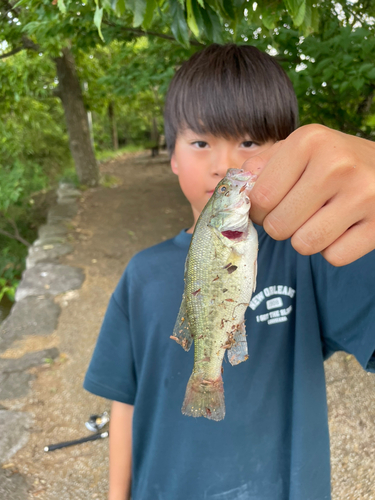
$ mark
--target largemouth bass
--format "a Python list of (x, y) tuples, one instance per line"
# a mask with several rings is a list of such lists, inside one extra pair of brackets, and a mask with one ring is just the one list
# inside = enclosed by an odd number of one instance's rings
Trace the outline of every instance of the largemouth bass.
[(188, 383), (182, 409), (183, 414), (196, 417), (201, 416), (218, 421), (225, 417), (225, 407), (222, 374), (222, 362), (226, 351), (229, 362), (234, 365), (246, 360), (248, 356), (244, 315), (256, 285), (258, 242), (257, 233), (249, 217), (250, 201), (248, 195), (256, 179), (251, 173), (238, 169), (229, 169), (225, 177), (218, 185), (202, 212), (195, 227), (185, 265), (185, 286), (181, 306), (171, 338), (178, 342), (187, 352), (194, 340), (194, 368)]

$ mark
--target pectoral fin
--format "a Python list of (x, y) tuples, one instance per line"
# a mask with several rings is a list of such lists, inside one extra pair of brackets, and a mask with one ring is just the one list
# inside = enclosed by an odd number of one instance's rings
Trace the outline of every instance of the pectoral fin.
[(248, 351), (246, 337), (246, 331), (244, 322), (242, 322), (237, 331), (233, 334), (233, 338), (234, 342), (231, 348), (227, 352), (228, 359), (231, 364), (235, 365), (248, 359)]
[(190, 331), (188, 317), (187, 318), (186, 301), (184, 294), (182, 300), (178, 315), (171, 338), (181, 345), (187, 352), (190, 348), (193, 341), (193, 338)]

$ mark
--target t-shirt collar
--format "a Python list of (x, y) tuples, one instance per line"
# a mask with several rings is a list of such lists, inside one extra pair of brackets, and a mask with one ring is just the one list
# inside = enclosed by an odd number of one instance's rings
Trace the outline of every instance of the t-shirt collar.
[(192, 236), (192, 234), (185, 232), (189, 229), (183, 229), (174, 239), (174, 243), (178, 246), (182, 248), (188, 248), (190, 244)]

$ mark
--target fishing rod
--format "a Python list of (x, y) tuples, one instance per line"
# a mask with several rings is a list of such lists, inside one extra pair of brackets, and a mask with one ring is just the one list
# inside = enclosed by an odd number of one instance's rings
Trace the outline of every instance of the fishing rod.
[(102, 413), (104, 414), (98, 415), (91, 415), (89, 419), (85, 424), (86, 428), (91, 431), (96, 433), (96, 434), (89, 436), (84, 437), (76, 440), (69, 441), (48, 445), (44, 447), (44, 451), (48, 452), (67, 447), (95, 440), (107, 438), (109, 435), (109, 431), (100, 432), (96, 432), (101, 429), (108, 423), (110, 418), (107, 412)]
[(99, 433), (79, 439), (71, 441), (63, 442), (46, 446), (45, 446), (43, 451), (48, 452), (67, 447), (79, 444), (90, 441), (94, 441), (100, 439), (107, 438), (109, 435), (109, 431), (104, 431), (106, 432)]

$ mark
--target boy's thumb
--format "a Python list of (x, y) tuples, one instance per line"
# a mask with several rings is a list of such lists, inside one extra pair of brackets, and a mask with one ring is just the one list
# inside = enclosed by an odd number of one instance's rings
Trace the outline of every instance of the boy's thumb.
[(250, 158), (245, 161), (241, 168), (246, 171), (250, 172), (258, 177), (261, 172), (265, 166), (268, 162), (279, 149), (283, 141), (278, 141), (271, 146), (257, 155)]

